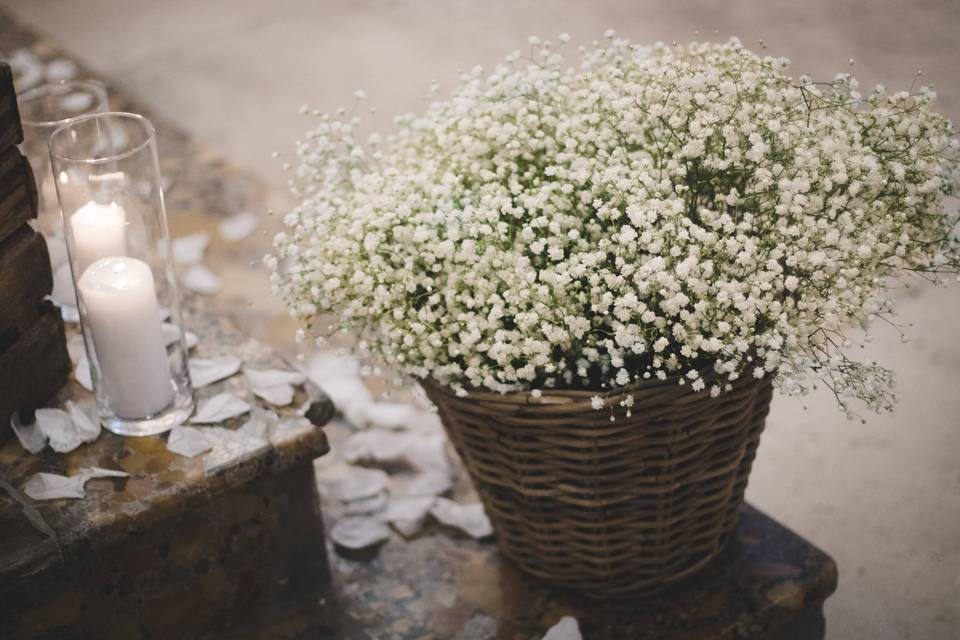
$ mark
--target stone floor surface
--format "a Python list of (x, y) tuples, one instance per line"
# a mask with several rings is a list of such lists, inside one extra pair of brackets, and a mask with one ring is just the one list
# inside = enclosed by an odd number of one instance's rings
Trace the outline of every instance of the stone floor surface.
[[(273, 188), (270, 197), (277, 212), (289, 205), (283, 171), (270, 152), (286, 155), (309, 124), (296, 114), (301, 103), (329, 110), (351, 102), (354, 89), (363, 88), (378, 111), (371, 125), (384, 128), (393, 113), (419, 109), (424, 89), (433, 78), (449, 88), (458, 68), (497, 62), (503, 54), (525, 45), (527, 35), (566, 32), (586, 43), (612, 25), (621, 34), (643, 42), (740, 36), (748, 45), (763, 37), (772, 52), (795, 60), (795, 70), (827, 78), (855, 60), (853, 70), (865, 86), (909, 87), (919, 68), (938, 91), (940, 109), (960, 121), (960, 3), (950, 0), (852, 0), (674, 2), (596, 0), (588, 3), (523, 0), (471, 1), (225, 0), (0, 0), (0, 4), (53, 38), (84, 63), (237, 164), (261, 175)], [(918, 284), (899, 293), (902, 323), (914, 323), (907, 345), (892, 331), (879, 331), (869, 351), (899, 371), (901, 402), (894, 416), (867, 417), (866, 424), (844, 420), (827, 394), (809, 398), (805, 408), (791, 399), (776, 400), (748, 492), (748, 499), (837, 558), (840, 569), (840, 589), (826, 604), (828, 639), (949, 639), (960, 633), (960, 396), (956, 393), (960, 368), (960, 285), (944, 290)], [(248, 299), (258, 318), (281, 311), (269, 297), (265, 273), (250, 266), (248, 257), (267, 245), (272, 223), (266, 222), (244, 251), (215, 244), (209, 249), (226, 279), (220, 299)], [(251, 327), (257, 336), (292, 352), (292, 324), (279, 319)], [(197, 216), (197, 229), (211, 225), (205, 216)]]

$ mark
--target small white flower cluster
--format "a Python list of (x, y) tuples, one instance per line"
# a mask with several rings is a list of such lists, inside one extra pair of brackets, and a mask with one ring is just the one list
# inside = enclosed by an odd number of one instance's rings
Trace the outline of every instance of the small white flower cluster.
[(844, 330), (892, 313), (892, 302), (883, 295), (888, 278), (910, 271), (934, 274), (957, 271), (960, 254), (943, 200), (958, 188), (958, 146), (949, 122), (929, 108), (932, 91), (858, 94), (856, 80), (842, 74), (827, 84), (785, 75), (788, 60), (756, 56), (734, 39), (724, 44), (640, 47), (610, 34), (604, 44), (581, 50), (579, 65), (571, 68), (553, 44), (532, 37), (529, 56), (514, 53), (487, 75), (479, 67), (465, 74), (449, 99), (433, 101), (422, 115), (400, 116), (396, 135), (360, 142), (357, 116), (326, 114), (299, 145), (294, 192), (300, 201), (267, 259), (276, 289), (296, 316), (310, 322), (329, 312), (336, 318), (331, 329), (357, 332), (362, 349), (415, 378), (432, 378), (456, 389), (485, 388), (500, 391), (552, 388), (620, 389), (649, 378), (668, 379), (717, 395), (736, 377), (775, 374), (783, 391), (803, 395), (820, 379), (834, 390), (843, 407), (854, 396), (878, 411), (893, 406), (892, 377), (879, 365), (850, 360)]

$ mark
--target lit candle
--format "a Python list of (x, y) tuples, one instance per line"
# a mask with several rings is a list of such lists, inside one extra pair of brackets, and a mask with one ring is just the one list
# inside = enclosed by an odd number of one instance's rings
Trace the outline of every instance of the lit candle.
[(145, 262), (129, 257), (108, 257), (94, 262), (83, 273), (78, 282), (80, 297), (86, 316), (86, 326), (91, 333), (98, 366), (100, 382), (110, 405), (121, 418), (143, 418), (160, 412), (173, 401), (173, 390), (152, 272)]
[(81, 275), (88, 266), (102, 258), (127, 255), (127, 248), (125, 234), (126, 214), (123, 208), (114, 202), (103, 204), (91, 201), (82, 206), (71, 216), (70, 221), (78, 271)]

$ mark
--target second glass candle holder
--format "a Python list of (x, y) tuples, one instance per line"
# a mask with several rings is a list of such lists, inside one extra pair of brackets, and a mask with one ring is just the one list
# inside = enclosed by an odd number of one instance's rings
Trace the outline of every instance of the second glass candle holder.
[(107, 112), (78, 117), (58, 128), (49, 138), (50, 155), (83, 334), (102, 425), (109, 430), (122, 435), (152, 435), (166, 431), (191, 415), (194, 401), (187, 363), (187, 351), (166, 219), (154, 130), (149, 121), (136, 114)]

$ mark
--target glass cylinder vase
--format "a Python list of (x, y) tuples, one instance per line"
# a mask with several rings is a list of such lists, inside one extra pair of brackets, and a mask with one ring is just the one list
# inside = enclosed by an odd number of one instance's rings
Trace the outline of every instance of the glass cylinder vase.
[(24, 137), (22, 149), (33, 170), (38, 190), (38, 205), (37, 226), (49, 242), (63, 243), (62, 238), (58, 202), (51, 167), (48, 143), (52, 133), (69, 120), (87, 114), (108, 111), (108, 97), (104, 85), (94, 81), (64, 81), (37, 86), (18, 95), (18, 106), (23, 128)]
[(69, 261), (75, 288), (80, 319), (102, 426), (121, 435), (151, 435), (165, 431), (184, 421), (193, 410), (193, 394), (187, 366), (187, 353), (164, 206), (154, 128), (142, 115), (108, 112), (83, 116), (68, 121), (50, 136), (49, 149)]

